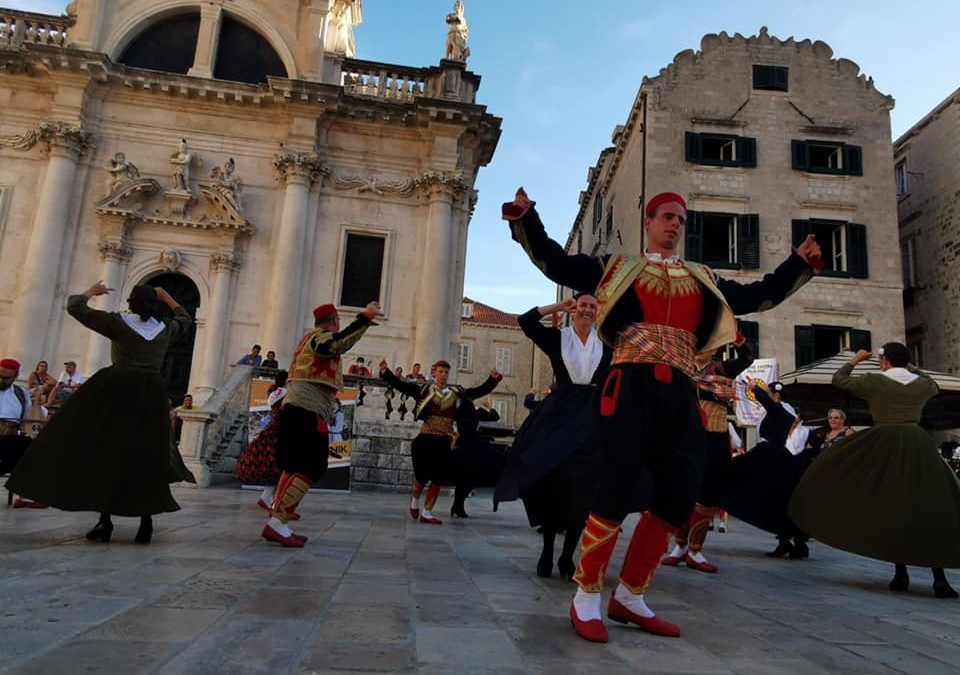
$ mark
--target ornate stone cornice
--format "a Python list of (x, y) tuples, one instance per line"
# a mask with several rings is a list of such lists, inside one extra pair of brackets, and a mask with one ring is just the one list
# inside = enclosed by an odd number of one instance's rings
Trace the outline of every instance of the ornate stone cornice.
[(226, 272), (232, 274), (238, 273), (242, 266), (242, 260), (239, 255), (225, 252), (218, 252), (210, 255), (210, 267), (212, 271), (221, 272)]
[(7, 136), (0, 136), (0, 146), (7, 147), (20, 151), (28, 151), (41, 142), (45, 143), (48, 150), (60, 149), (75, 153), (79, 155), (94, 145), (92, 135), (85, 131), (81, 123), (75, 123), (43, 121), (37, 127), (24, 133)]
[(105, 261), (114, 261), (124, 263), (130, 260), (132, 254), (131, 250), (121, 242), (105, 241), (98, 242), (98, 249), (100, 258)]
[(323, 170), (316, 153), (308, 152), (283, 150), (274, 157), (273, 164), (281, 181), (305, 181), (311, 184)]
[(415, 179), (416, 186), (422, 192), (429, 195), (443, 195), (455, 197), (465, 193), (470, 187), (463, 178), (462, 173), (458, 172), (449, 173), (438, 171), (427, 171), (419, 177)]

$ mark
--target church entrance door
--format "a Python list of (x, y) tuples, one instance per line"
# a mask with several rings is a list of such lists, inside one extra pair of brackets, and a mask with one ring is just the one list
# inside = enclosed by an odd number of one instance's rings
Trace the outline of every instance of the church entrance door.
[[(168, 394), (176, 406), (180, 404), (188, 388), (196, 334), (196, 327), (194, 323), (189, 332), (170, 345), (163, 364), (162, 375), (167, 385)], [(176, 273), (163, 273), (149, 278), (141, 282), (156, 287), (162, 287), (195, 319), (200, 303), (200, 295), (198, 287), (189, 277)], [(171, 311), (167, 316), (173, 316)]]

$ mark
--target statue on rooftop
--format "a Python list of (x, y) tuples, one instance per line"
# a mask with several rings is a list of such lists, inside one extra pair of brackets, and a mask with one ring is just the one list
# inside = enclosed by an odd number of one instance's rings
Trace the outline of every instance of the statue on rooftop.
[(332, 41), (330, 51), (351, 58), (356, 55), (356, 48), (353, 29), (362, 22), (362, 0), (336, 0), (331, 12), (332, 28)]
[(128, 162), (123, 152), (117, 152), (114, 157), (110, 160), (106, 168), (110, 175), (109, 193), (112, 194), (122, 187), (126, 183), (140, 179), (140, 173), (137, 167), (133, 164)]
[(445, 59), (465, 62), (470, 55), (470, 51), (467, 45), (469, 30), (465, 14), (465, 9), (462, 0), (456, 0), (452, 13), (446, 14), (446, 22), (449, 26), (445, 51)]

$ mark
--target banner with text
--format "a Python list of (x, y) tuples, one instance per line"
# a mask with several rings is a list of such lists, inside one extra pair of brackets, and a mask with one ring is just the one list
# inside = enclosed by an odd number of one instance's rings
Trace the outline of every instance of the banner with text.
[(754, 383), (768, 384), (776, 381), (778, 376), (777, 359), (768, 359), (758, 358), (745, 370), (738, 375), (735, 380), (738, 394), (736, 409), (737, 424), (741, 426), (757, 426), (767, 413), (757, 401), (750, 388)]

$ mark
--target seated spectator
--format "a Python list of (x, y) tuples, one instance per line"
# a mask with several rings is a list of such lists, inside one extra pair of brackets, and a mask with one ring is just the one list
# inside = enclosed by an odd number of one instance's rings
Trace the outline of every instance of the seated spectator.
[(413, 380), (421, 382), (425, 381), (425, 377), (421, 370), (421, 364), (416, 362), (413, 366), (412, 370), (406, 377), (407, 380)]
[(344, 440), (345, 416), (342, 410), (342, 403), (337, 399), (334, 412), (329, 421), (329, 442), (340, 442)]
[(192, 395), (186, 394), (183, 399), (182, 404), (174, 409), (172, 417), (174, 438), (175, 443), (179, 444), (181, 436), (183, 421), (179, 414), (181, 411), (188, 410), (193, 410), (194, 408)]
[(77, 365), (75, 361), (68, 361), (64, 363), (64, 370), (60, 375), (54, 388), (50, 391), (47, 401), (47, 407), (61, 406), (66, 400), (71, 395), (84, 383), (85, 377), (77, 369)]
[(237, 363), (237, 365), (247, 365), (255, 367), (260, 367), (262, 360), (260, 354), (262, 347), (256, 343), (251, 349), (250, 353), (243, 356)]
[(370, 377), (371, 374), (369, 369), (365, 365), (364, 358), (361, 356), (356, 359), (355, 363), (350, 366), (348, 370), (348, 374), (357, 376)]
[(39, 361), (36, 366), (35, 370), (29, 375), (27, 386), (31, 393), (39, 392), (42, 396), (44, 401), (55, 386), (57, 381), (48, 373), (48, 361)]
[(266, 358), (261, 362), (260, 367), (264, 369), (270, 369), (277, 370), (279, 367), (275, 352), (271, 350), (267, 352)]
[(395, 369), (394, 373), (397, 377), (401, 379), (405, 379), (402, 366), (397, 366)]

